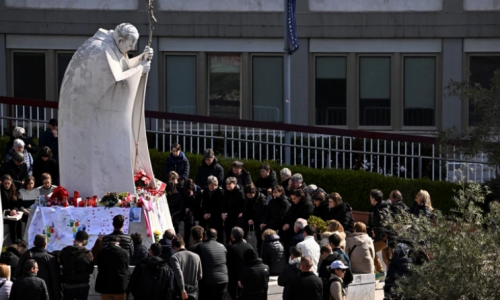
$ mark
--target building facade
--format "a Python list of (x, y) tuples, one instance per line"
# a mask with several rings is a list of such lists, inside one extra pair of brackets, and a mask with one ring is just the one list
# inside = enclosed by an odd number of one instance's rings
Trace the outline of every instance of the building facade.
[[(468, 79), (487, 86), (495, 70), (500, 67), (500, 1), (493, 0), (297, 0), (297, 21), (300, 49), (292, 57), (292, 86), (291, 111), (293, 124), (384, 131), (398, 131), (421, 134), (449, 127), (466, 128), (475, 122), (472, 106), (449, 94), (446, 88), (450, 81)], [(283, 122), (283, 0), (155, 0), (156, 23), (152, 45), (155, 55), (148, 83), (146, 109), (177, 113), (278, 122)], [(65, 70), (75, 50), (100, 28), (113, 29), (118, 23), (129, 22), (137, 26), (141, 35), (135, 54), (142, 52), (148, 40), (147, 0), (54, 0), (46, 1), (24, 0), (0, 0), (0, 95), (56, 101)]]

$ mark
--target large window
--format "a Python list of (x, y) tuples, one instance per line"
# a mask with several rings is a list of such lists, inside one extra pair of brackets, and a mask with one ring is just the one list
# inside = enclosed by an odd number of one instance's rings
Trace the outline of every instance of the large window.
[(223, 54), (210, 54), (209, 59), (209, 116), (239, 119), (241, 116), (241, 62), (241, 55)]
[(435, 109), (436, 87), (436, 61), (435, 57), (404, 57), (404, 126), (435, 126)]
[[(478, 84), (485, 88), (489, 88), (493, 77), (496, 71), (500, 70), (500, 56), (471, 56), (470, 59), (469, 70), (470, 68), (470, 77), (469, 79), (472, 84)], [(469, 126), (475, 126), (480, 120), (478, 116), (474, 111), (474, 104), (469, 100)]]
[(316, 57), (315, 100), (315, 125), (347, 125), (347, 76), (346, 57)]
[(46, 100), (46, 70), (45, 53), (13, 52), (13, 96), (23, 98)]
[(360, 83), (359, 96), (360, 94), (359, 105), (359, 124), (362, 126), (391, 126), (391, 120), (391, 57), (361, 57), (359, 62), (360, 64), (360, 72), (359, 77)]
[(166, 102), (167, 112), (186, 114), (197, 114), (197, 57), (193, 55), (167, 55), (165, 60), (166, 76)]
[(252, 60), (252, 92), (253, 114), (253, 120), (260, 121), (282, 122), (283, 95), (283, 58), (279, 56), (267, 57), (255, 56)]

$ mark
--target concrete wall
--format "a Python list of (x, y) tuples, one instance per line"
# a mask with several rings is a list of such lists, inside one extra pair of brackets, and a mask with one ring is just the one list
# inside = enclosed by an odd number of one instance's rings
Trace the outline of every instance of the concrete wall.
[[(309, 0), (309, 7), (311, 11), (326, 12), (378, 12), (401, 11), (440, 11), (443, 7), (443, 0)], [(472, 0), (476, 2), (480, 0)]]
[(496, 11), (500, 10), (500, 1), (496, 0), (463, 0), (463, 4), (464, 10), (469, 11), (489, 11), (496, 10)]
[(247, 0), (243, 1), (239, 0), (182, 0), (158, 0), (158, 4), (159, 10), (176, 11), (240, 11), (255, 12), (278, 11), (283, 11), (284, 7), (283, 0)]
[(44, 1), (36, 0), (5, 0), (6, 7), (13, 8), (23, 8), (46, 9), (66, 9), (89, 10), (137, 10), (139, 5), (139, 0), (87, 0), (83, 1), (65, 0), (42, 0)]

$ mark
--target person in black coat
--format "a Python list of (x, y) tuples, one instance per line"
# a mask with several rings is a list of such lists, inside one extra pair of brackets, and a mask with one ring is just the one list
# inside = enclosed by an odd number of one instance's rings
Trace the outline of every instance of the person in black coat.
[(16, 190), (20, 190), (25, 179), (28, 175), (28, 170), (26, 165), (24, 161), (24, 154), (17, 152), (15, 152), (10, 160), (9, 160), (2, 165), (1, 171), (1, 175), (10, 175), (16, 187)]
[(136, 266), (139, 265), (142, 260), (147, 257), (149, 252), (147, 248), (142, 244), (142, 235), (139, 233), (130, 234), (134, 244), (134, 253), (131, 258), (130, 261), (130, 265)]
[(280, 238), (275, 231), (271, 229), (266, 229), (262, 235), (263, 244), (262, 245), (261, 256), (263, 263), (269, 266), (269, 273), (274, 276), (275, 275), (279, 275), (285, 265), (285, 261), (284, 248), (280, 241)]
[(222, 167), (218, 162), (218, 159), (216, 158), (212, 149), (209, 148), (205, 150), (203, 155), (204, 159), (201, 165), (198, 169), (197, 175), (196, 177), (195, 184), (201, 187), (204, 187), (208, 185), (208, 180), (207, 182), (209, 176), (215, 176), (221, 185), (224, 181), (224, 171)]
[(249, 184), (252, 184), (252, 180), (251, 176), (249, 172), (243, 168), (243, 163), (240, 161), (234, 161), (232, 164), (232, 168), (226, 175), (225, 180), (230, 177), (235, 177), (237, 180), (237, 184), (242, 187), (244, 187)]
[(50, 148), (53, 154), (53, 158), (57, 161), (58, 161), (58, 123), (57, 119), (50, 119), (48, 123), (48, 128), (41, 135), (39, 139), (39, 148), (41, 149), (46, 146)]
[(428, 192), (424, 190), (420, 190), (417, 194), (415, 198), (415, 200), (412, 204), (410, 208), (410, 213), (418, 217), (425, 217), (429, 219), (433, 218), (432, 217), (432, 213), (433, 209), (431, 202), (431, 198)]
[(53, 298), (49, 298), (48, 288), (45, 282), (41, 277), (37, 277), (37, 270), (40, 266), (34, 259), (30, 259), (22, 266), (24, 273), (24, 277), (17, 279), (13, 284), (10, 293), (9, 299), (14, 300), (24, 300), (28, 299), (33, 300), (44, 300), (55, 299)]
[(99, 253), (97, 259), (98, 273), (95, 285), (95, 291), (102, 294), (117, 294), (125, 296), (127, 289), (130, 274), (129, 271), (129, 256), (127, 252), (119, 246), (120, 239), (115, 235), (111, 235), (109, 238), (109, 242)]
[(269, 228), (276, 231), (281, 230), (285, 222), (285, 217), (290, 205), (288, 198), (286, 197), (284, 188), (280, 184), (279, 186), (274, 187), (272, 193), (272, 198), (269, 202), (267, 206), (266, 213), (263, 219), (263, 224), (260, 225), (261, 230), (263, 231)]
[(305, 299), (312, 300), (321, 300), (323, 291), (323, 283), (321, 279), (316, 275), (312, 271), (313, 263), (310, 257), (305, 256), (301, 258), (301, 273), (292, 283), (289, 294), (291, 300), (301, 300)]
[(244, 264), (244, 253), (248, 250), (253, 250), (251, 245), (243, 241), (243, 237), (244, 233), (242, 229), (238, 227), (234, 227), (231, 231), (231, 236), (232, 244), (227, 247), (227, 261), (229, 282), (228, 283), (228, 291), (232, 298), (232, 299), (236, 299), (236, 293), (238, 286), (239, 276), (242, 268)]
[(51, 175), (52, 181), (54, 185), (59, 185), (59, 167), (57, 161), (52, 158), (52, 152), (49, 147), (44, 147), (40, 152), (40, 156), (35, 159), (33, 165), (33, 175), (35, 179), (36, 186), (40, 186), (44, 184), (43, 183), (41, 178), (43, 173), (47, 173)]
[(397, 244), (394, 250), (393, 254), (389, 268), (387, 274), (385, 281), (384, 290), (384, 294), (385, 298), (390, 299), (398, 299), (396, 295), (393, 294), (393, 289), (398, 279), (404, 276), (411, 276), (411, 271), (410, 266), (414, 263), (412, 258), (409, 256), (410, 250), (407, 245), (403, 244)]
[(243, 215), (245, 222), (245, 227), (243, 228), (246, 232), (249, 230), (254, 230), (257, 238), (257, 247), (259, 250), (262, 241), (260, 237), (261, 228), (264, 221), (265, 216), (267, 208), (267, 201), (265, 195), (257, 191), (256, 187), (252, 184), (244, 186), (245, 196), (245, 206)]
[(277, 187), (278, 183), (275, 171), (273, 171), (268, 163), (263, 163), (260, 168), (260, 172), (261, 176), (256, 181), (255, 185), (259, 191), (265, 195), (266, 197), (271, 195), (272, 194), (272, 190), (276, 185)]
[(16, 270), (19, 261), (19, 257), (21, 256), (24, 251), (24, 248), (16, 244), (11, 244), (6, 250), (6, 251), (1, 253), (0, 258), (0, 264), (4, 264), (10, 266), (11, 272), (10, 271), (11, 277), (11, 281), (15, 281), (17, 279), (15, 278)]
[(150, 246), (149, 254), (151, 255), (142, 260), (135, 268), (131, 276), (128, 288), (136, 300), (157, 300), (170, 299), (173, 288), (173, 273), (166, 261), (159, 257), (163, 248), (159, 243), (155, 243)]
[(218, 179), (214, 176), (209, 176), (208, 181), (208, 186), (203, 190), (202, 197), (201, 208), (203, 217), (200, 221), (200, 225), (205, 229), (210, 228), (214, 228), (220, 233), (217, 241), (224, 244), (225, 239), (224, 235), (222, 213), (222, 207), (224, 199), (224, 190), (218, 186)]
[(190, 166), (189, 161), (185, 155), (181, 150), (181, 145), (178, 143), (174, 143), (171, 148), (171, 152), (169, 156), (165, 161), (164, 176), (164, 182), (169, 182), (168, 176), (171, 171), (175, 171), (179, 176), (179, 183), (182, 184), (189, 178)]
[(167, 200), (175, 232), (179, 232), (179, 226), (180, 222), (184, 219), (185, 212), (183, 195), (178, 191), (174, 182), (169, 181), (166, 188), (167, 196)]
[(309, 201), (305, 199), (305, 195), (303, 189), (296, 189), (291, 192), (292, 206), (289, 208), (285, 217), (285, 223), (282, 228), (284, 236), (284, 241), (286, 246), (293, 234), (294, 225), (297, 219), (301, 218), (307, 221), (313, 212), (314, 208), (313, 204)]
[(102, 242), (102, 246), (105, 247), (111, 242), (111, 237), (113, 236), (117, 237), (119, 242), (119, 246), (127, 252), (129, 256), (129, 260), (133, 256), (134, 252), (134, 247), (132, 239), (128, 234), (124, 234), (122, 230), (123, 228), (125, 219), (123, 215), (116, 215), (113, 219), (113, 223), (114, 231), (110, 234), (103, 237)]
[(389, 200), (391, 201), (391, 205), (390, 209), (393, 217), (398, 216), (396, 215), (401, 215), (406, 212), (407, 213), (411, 212), (410, 211), (410, 210), (406, 204), (404, 203), (402, 193), (398, 190), (392, 190), (389, 196)]
[(16, 139), (20, 139), (24, 142), (25, 146), (25, 149), (33, 156), (38, 153), (38, 148), (32, 137), (27, 136), (23, 127), (15, 127), (11, 135), (9, 140), (6, 145), (7, 153), (13, 146), (15, 138)]
[[(1, 179), (0, 193), (1, 197), (2, 208), (5, 215), (12, 216), (17, 215), (20, 202), (18, 201), (17, 194), (17, 189), (13, 182), (12, 176), (7, 175), (3, 175)], [(3, 223), (9, 225), (9, 233), (12, 244), (18, 239), (22, 238), (22, 233), (21, 220), (16, 221), (12, 220), (3, 219)]]
[(173, 248), (172, 241), (175, 236), (175, 234), (173, 230), (172, 229), (168, 229), (164, 232), (162, 240), (161, 238), (158, 243), (162, 246), (162, 249), (160, 257), (165, 261), (170, 264), (170, 257), (176, 253), (174, 249)]
[(229, 177), (226, 181), (226, 191), (224, 192), (224, 196), (222, 206), (222, 212), (221, 216), (224, 221), (224, 226), (225, 230), (226, 238), (230, 237), (232, 228), (236, 226), (243, 227), (245, 226), (244, 218), (243, 217), (243, 213), (245, 206), (245, 197), (241, 188), (237, 184), (237, 180), (233, 177)]
[(350, 205), (342, 201), (342, 197), (337, 193), (331, 193), (329, 196), (329, 205), (330, 209), (329, 214), (329, 220), (333, 219), (338, 221), (343, 227), (347, 235), (354, 232), (354, 220), (352, 212), (352, 209)]
[(278, 277), (278, 285), (283, 287), (283, 300), (287, 300), (291, 299), (290, 291), (293, 281), (298, 277), (301, 272), (300, 263), (302, 255), (302, 250), (298, 247), (291, 247), (289, 251), (290, 251), (290, 258), (288, 262), (281, 272)]
[(291, 188), (291, 178), (292, 174), (289, 168), (283, 168), (280, 172), (281, 185), (283, 188), (286, 194), (288, 194)]
[(327, 200), (323, 191), (316, 191), (312, 193), (311, 197), (313, 201), (314, 207), (313, 215), (320, 218), (321, 219), (327, 223), (330, 219), (330, 209), (328, 204), (329, 204)]
[(201, 189), (195, 185), (193, 179), (187, 179), (185, 183), (184, 187), (181, 191), (183, 198), (185, 209), (184, 226), (185, 230), (184, 239), (186, 243), (186, 247), (189, 247), (190, 243), (190, 229), (194, 226), (196, 221), (201, 222), (199, 221), (203, 218), (201, 208), (201, 202), (202, 196)]
[(267, 300), (268, 286), (270, 273), (269, 272), (269, 267), (263, 263), (261, 259), (257, 257), (257, 253), (253, 249), (249, 249), (244, 254), (244, 261), (245, 263), (239, 275), (240, 279), (238, 283), (241, 289), (241, 291), (239, 299), (244, 300)]
[(24, 266), (27, 260), (34, 259), (38, 264), (38, 268), (39, 268), (37, 276), (45, 281), (48, 291), (51, 300), (59, 300), (61, 294), (60, 271), (59, 265), (56, 257), (46, 251), (46, 236), (43, 234), (36, 234), (34, 241), (34, 247), (28, 250), (21, 255), (16, 270), (15, 277), (19, 279), (23, 274)]
[(224, 300), (226, 297), (228, 283), (227, 254), (226, 248), (221, 244), (217, 242), (217, 231), (212, 228), (207, 233), (207, 240), (200, 244), (198, 248), (200, 259), (202, 263), (203, 275), (202, 282), (200, 285), (200, 300)]

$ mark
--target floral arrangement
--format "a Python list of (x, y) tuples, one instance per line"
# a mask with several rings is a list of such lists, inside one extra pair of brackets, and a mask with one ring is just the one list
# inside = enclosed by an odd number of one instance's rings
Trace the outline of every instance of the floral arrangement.
[(154, 237), (155, 243), (158, 243), (160, 239), (161, 234), (158, 230), (154, 230)]
[(115, 206), (119, 201), (118, 193), (114, 192), (109, 193), (109, 191), (106, 195), (104, 195), (100, 201), (101, 204), (108, 208), (115, 207)]
[(311, 215), (307, 221), (307, 224), (314, 225), (318, 234), (320, 234), (326, 231), (327, 227), (327, 222), (318, 217)]
[(140, 187), (142, 188), (150, 185), (151, 181), (151, 179), (142, 168), (134, 175), (134, 179), (135, 185), (136, 187)]

